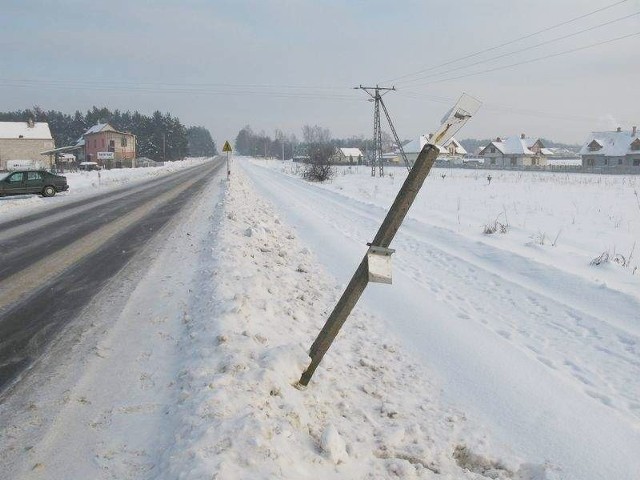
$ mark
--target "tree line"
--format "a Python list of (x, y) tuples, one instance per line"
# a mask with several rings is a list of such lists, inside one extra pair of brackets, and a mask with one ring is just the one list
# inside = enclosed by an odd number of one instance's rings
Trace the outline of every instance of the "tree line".
[[(239, 132), (235, 140), (235, 150), (239, 155), (256, 156), (261, 156), (290, 159), (296, 156), (310, 156), (322, 146), (331, 147), (331, 150), (342, 147), (351, 147), (358, 148), (365, 154), (373, 150), (373, 139), (362, 136), (353, 136), (345, 138), (333, 138), (329, 129), (316, 125), (303, 125), (302, 130), (302, 138), (300, 139), (294, 134), (285, 134), (276, 128), (273, 138), (263, 131), (255, 133), (250, 125), (246, 125)], [(391, 136), (383, 131), (382, 138), (384, 151), (389, 151), (396, 148)]]
[(56, 147), (75, 145), (87, 129), (98, 123), (109, 123), (117, 130), (134, 134), (137, 138), (137, 157), (149, 157), (154, 160), (176, 160), (189, 156), (212, 156), (217, 154), (217, 149), (209, 131), (203, 127), (197, 126), (187, 127), (177, 118), (168, 113), (163, 114), (156, 110), (150, 117), (137, 111), (129, 111), (123, 112), (117, 109), (113, 111), (105, 107), (101, 108), (95, 106), (85, 113), (77, 111), (72, 115), (53, 110), (45, 111), (39, 107), (9, 112), (0, 112), (0, 121), (25, 121), (48, 122)]

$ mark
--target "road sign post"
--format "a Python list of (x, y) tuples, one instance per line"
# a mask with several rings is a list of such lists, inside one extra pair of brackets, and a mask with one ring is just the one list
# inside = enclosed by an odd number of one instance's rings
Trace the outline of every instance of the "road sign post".
[(371, 279), (385, 283), (390, 283), (390, 273), (387, 266), (382, 267), (383, 274), (381, 278), (371, 271), (369, 260), (370, 255), (390, 256), (393, 251), (389, 247), (434, 163), (440, 151), (436, 144), (441, 144), (452, 137), (476, 112), (480, 106), (480, 102), (464, 94), (454, 107), (446, 114), (441, 126), (431, 138), (432, 142), (423, 147), (378, 231), (367, 252), (321, 331), (312, 345), (309, 352), (311, 363), (299, 380), (300, 385), (307, 386), (313, 374)]
[(230, 177), (230, 173), (229, 156), (232, 151), (232, 148), (228, 141), (225, 141), (225, 143), (223, 147), (223, 152), (226, 152), (226, 156), (227, 178), (229, 181)]

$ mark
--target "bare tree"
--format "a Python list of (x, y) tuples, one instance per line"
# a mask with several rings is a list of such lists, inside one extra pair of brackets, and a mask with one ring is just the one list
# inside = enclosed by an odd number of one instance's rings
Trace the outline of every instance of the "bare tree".
[(304, 142), (308, 144), (328, 144), (331, 140), (331, 132), (327, 129), (321, 127), (317, 125), (313, 126), (305, 125), (302, 128)]
[(312, 143), (308, 145), (309, 153), (309, 163), (306, 164), (302, 172), (302, 176), (306, 181), (323, 182), (329, 180), (335, 176), (335, 169), (331, 164), (331, 157), (333, 154), (335, 149), (330, 143)]

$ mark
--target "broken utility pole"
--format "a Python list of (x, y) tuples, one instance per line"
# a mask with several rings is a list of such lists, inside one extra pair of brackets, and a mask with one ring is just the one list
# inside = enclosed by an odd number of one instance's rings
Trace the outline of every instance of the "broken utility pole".
[(432, 137), (432, 142), (423, 147), (378, 231), (367, 252), (321, 331), (312, 345), (309, 352), (311, 363), (299, 380), (299, 385), (306, 386), (327, 351), (370, 281), (379, 281), (383, 283), (390, 283), (390, 276), (377, 279), (373, 273), (369, 260), (370, 256), (382, 255), (390, 258), (392, 251), (389, 247), (434, 163), (439, 153), (439, 148), (435, 145), (443, 143), (454, 135), (475, 113), (480, 108), (480, 102), (473, 98), (463, 94), (461, 98), (445, 117), (440, 128)]

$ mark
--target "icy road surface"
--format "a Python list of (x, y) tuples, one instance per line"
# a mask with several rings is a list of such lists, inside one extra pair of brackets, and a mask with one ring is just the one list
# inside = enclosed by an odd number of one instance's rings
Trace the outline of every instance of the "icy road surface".
[[(527, 173), (497, 172), (490, 187), (482, 172), (433, 171), (393, 244), (394, 286), (369, 285), (360, 305), (382, 318), (427, 365), (439, 374), (445, 397), (487, 428), (489, 436), (522, 457), (557, 470), (558, 479), (640, 478), (640, 277), (614, 263), (590, 268), (589, 261), (602, 251), (603, 235), (619, 247), (639, 232), (640, 208), (634, 212), (633, 185), (620, 176), (612, 180), (563, 175), (540, 177)], [(290, 174), (295, 165), (272, 162), (240, 161), (241, 166), (257, 188), (296, 229), (300, 237), (335, 277), (346, 285), (407, 172), (402, 169), (387, 169), (394, 177), (372, 179), (366, 167), (343, 172), (332, 185), (311, 185)], [(511, 228), (505, 235), (483, 236), (483, 225), (497, 217)], [(611, 227), (599, 223), (602, 216), (615, 217)], [(549, 232), (538, 230), (545, 215), (553, 219), (546, 223)], [(623, 226), (619, 235), (614, 225)]]

